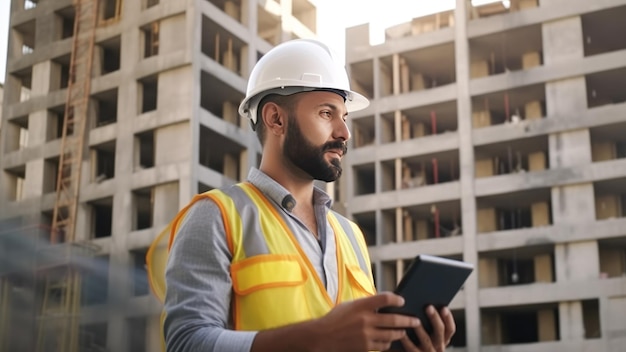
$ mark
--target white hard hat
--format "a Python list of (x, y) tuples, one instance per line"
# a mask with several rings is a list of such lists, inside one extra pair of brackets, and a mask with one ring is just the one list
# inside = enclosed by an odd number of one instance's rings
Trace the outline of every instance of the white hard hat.
[(309, 39), (298, 39), (282, 43), (273, 48), (258, 61), (251, 73), (247, 88), (246, 96), (238, 108), (241, 116), (250, 118), (255, 125), (257, 117), (257, 107), (262, 98), (269, 94), (291, 95), (300, 92), (319, 90), (329, 90), (340, 91), (344, 97), (348, 113), (366, 108), (369, 104), (369, 100), (362, 95), (351, 90), (349, 80), (343, 64), (338, 61), (332, 51), (324, 44), (318, 41)]

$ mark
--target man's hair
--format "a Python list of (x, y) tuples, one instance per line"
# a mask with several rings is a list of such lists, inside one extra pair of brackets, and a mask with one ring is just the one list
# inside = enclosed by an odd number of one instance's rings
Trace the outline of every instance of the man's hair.
[(269, 94), (261, 99), (258, 106), (257, 113), (257, 121), (255, 125), (255, 131), (259, 140), (262, 146), (265, 142), (266, 127), (263, 120), (262, 113), (264, 105), (271, 102), (276, 104), (287, 111), (288, 114), (292, 114), (295, 109), (297, 101), (296, 96), (297, 98), (298, 94), (286, 95), (273, 94)]

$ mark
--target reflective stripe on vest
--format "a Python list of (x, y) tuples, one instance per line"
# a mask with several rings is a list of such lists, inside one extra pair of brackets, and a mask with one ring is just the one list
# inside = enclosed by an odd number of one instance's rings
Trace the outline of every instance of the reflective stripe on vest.
[(210, 198), (217, 204), (222, 213), (228, 245), (232, 255), (231, 274), (233, 285), (233, 320), (236, 330), (263, 330), (323, 316), (337, 304), (374, 294), (369, 258), (362, 233), (355, 224), (332, 211), (328, 212), (327, 218), (335, 235), (338, 275), (338, 286), (337, 301), (332, 300), (310, 261), (294, 236), (284, 213), (261, 193), (256, 187), (247, 182), (221, 190), (213, 190), (203, 194), (197, 199)]

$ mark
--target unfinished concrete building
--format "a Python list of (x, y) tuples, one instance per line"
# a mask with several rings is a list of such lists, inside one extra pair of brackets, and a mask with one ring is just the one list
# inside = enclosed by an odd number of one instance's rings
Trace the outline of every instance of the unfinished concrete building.
[[(1, 309), (0, 351), (60, 350), (65, 351), (159, 351), (160, 303), (150, 294), (145, 269), (146, 248), (179, 209), (197, 193), (244, 180), (250, 166), (259, 165), (260, 145), (246, 122), (238, 117), (237, 106), (244, 96), (248, 75), (255, 62), (271, 47), (287, 39), (316, 36), (316, 7), (310, 0), (139, 0), (82, 0), (80, 10), (72, 0), (12, 0), (0, 153), (0, 220), (4, 225), (2, 234), (17, 233), (58, 244), (72, 241), (72, 248), (87, 249), (96, 260), (96, 268), (81, 273), (81, 279), (61, 285), (39, 288), (28, 298), (34, 314), (27, 323), (41, 322), (48, 312), (80, 317), (67, 341), (45, 340), (56, 337), (34, 332), (41, 328), (16, 324), (16, 309)], [(16, 307), (13, 300), (25, 298), (24, 274), (0, 270), (1, 307)], [(59, 185), (76, 187), (77, 198), (58, 201)], [(65, 298), (80, 290), (80, 299), (63, 306)], [(31, 332), (24, 339), (12, 338), (18, 329)], [(69, 232), (50, 231), (56, 222)]]
[(340, 193), (349, 215), (361, 225), (368, 237), (378, 289), (392, 290), (410, 259), (422, 252), (475, 262), (477, 269), (451, 304), (459, 329), (452, 342), (454, 350), (487, 351), (623, 351), (626, 344), (626, 102), (626, 0), (589, 1), (583, 0), (511, 0), (473, 7), (469, 1), (457, 0), (455, 10), (422, 17), (387, 29), (385, 42), (371, 47), (368, 40), (368, 24), (347, 29), (346, 58), (354, 88), (372, 99), (373, 104), (366, 110), (351, 114), (352, 148)]

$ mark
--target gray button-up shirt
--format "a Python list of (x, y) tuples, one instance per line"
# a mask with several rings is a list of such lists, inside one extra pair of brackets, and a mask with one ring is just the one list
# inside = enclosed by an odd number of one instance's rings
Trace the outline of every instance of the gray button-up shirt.
[[(190, 208), (180, 227), (170, 253), (166, 273), (167, 291), (165, 301), (165, 310), (167, 314), (164, 327), (168, 351), (176, 352), (189, 351), (207, 351), (234, 352), (249, 351), (256, 332), (231, 330), (229, 326), (232, 286), (230, 267), (232, 257), (227, 245), (223, 221), (218, 207), (212, 200), (200, 200)], [(278, 210), (284, 213), (289, 225), (327, 290), (331, 298), (337, 299), (338, 281), (335, 235), (326, 217), (332, 202), (328, 195), (320, 189), (314, 188), (313, 201), (320, 242), (319, 244), (314, 235), (291, 212), (295, 205), (295, 199), (287, 190), (261, 171), (253, 168), (249, 173), (248, 181), (262, 191)]]

